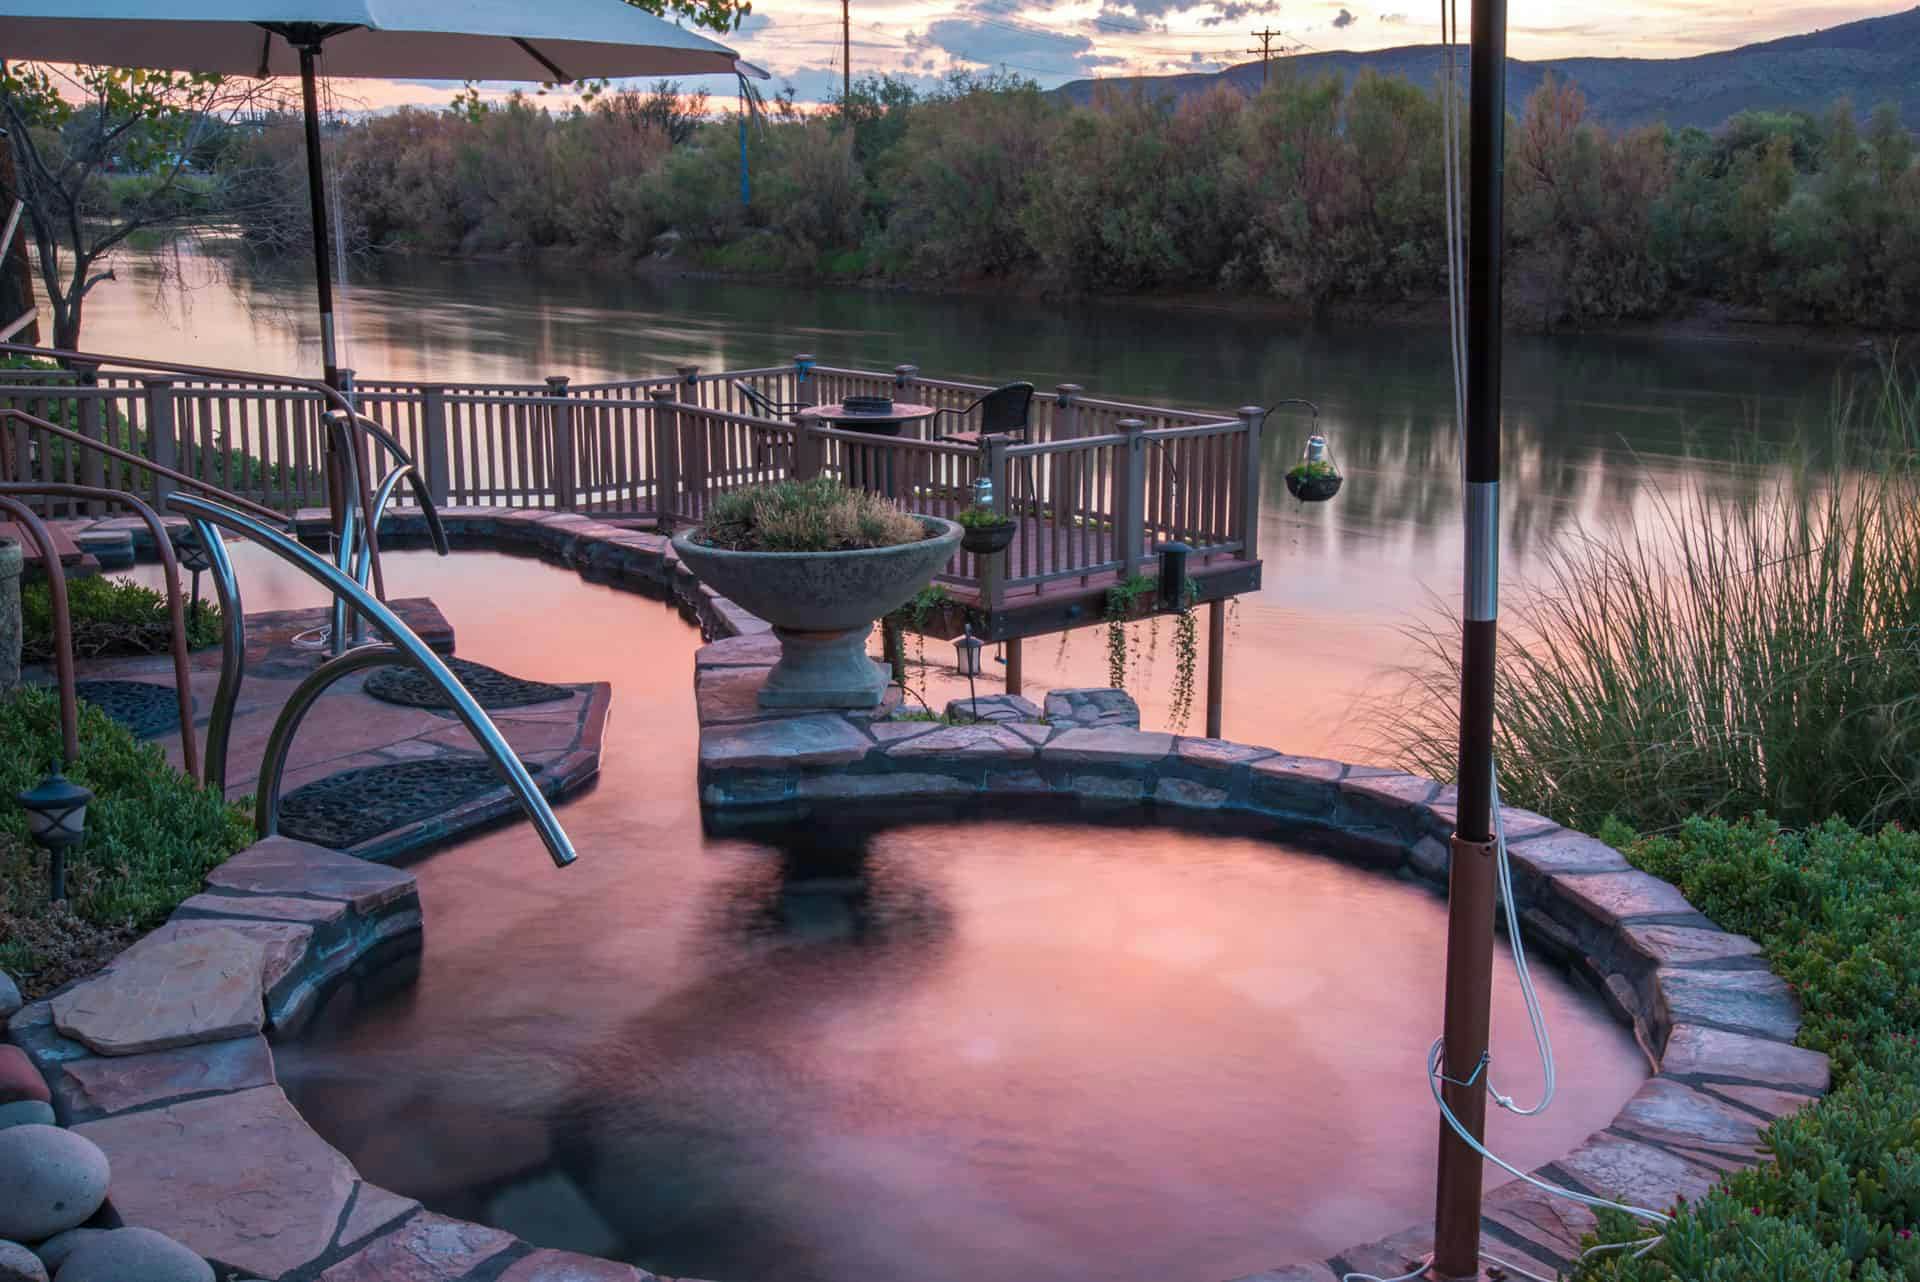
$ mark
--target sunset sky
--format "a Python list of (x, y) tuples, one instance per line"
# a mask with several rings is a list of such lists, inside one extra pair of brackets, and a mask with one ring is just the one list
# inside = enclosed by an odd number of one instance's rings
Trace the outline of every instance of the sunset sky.
[[(889, 72), (930, 84), (956, 70), (1008, 69), (1050, 87), (1071, 79), (1102, 75), (1207, 71), (1250, 59), (1254, 31), (1265, 27), (1283, 33), (1274, 43), (1301, 50), (1361, 50), (1435, 41), (1438, 36), (1438, 4), (1397, 0), (1130, 0), (853, 0), (853, 73)], [(1814, 0), (1770, 6), (1709, 4), (1701, 0), (1630, 0), (1605, 6), (1588, 0), (1514, 0), (1510, 5), (1510, 52), (1516, 57), (1612, 56), (1681, 57), (1897, 12), (1906, 5), (1838, 0)], [(840, 79), (840, 8), (838, 0), (759, 0), (743, 28), (725, 41), (773, 74), (772, 89), (791, 83), (802, 100), (824, 99)], [(400, 103), (445, 104), (453, 89), (436, 83), (340, 85), (343, 94), (372, 108)], [(732, 84), (709, 77), (715, 95), (731, 94)]]

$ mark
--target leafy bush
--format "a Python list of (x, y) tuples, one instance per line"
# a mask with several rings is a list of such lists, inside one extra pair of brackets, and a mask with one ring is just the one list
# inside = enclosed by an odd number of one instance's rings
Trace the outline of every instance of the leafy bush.
[[(1697, 1205), (1682, 1207), (1663, 1244), (1640, 1261), (1613, 1254), (1593, 1257), (1575, 1272), (1581, 1282), (1823, 1282), (1920, 1280), (1920, 934), (1907, 923), (1920, 919), (1920, 836), (1890, 826), (1870, 836), (1835, 820), (1797, 834), (1765, 821), (1688, 820), (1673, 836), (1635, 842), (1620, 831), (1605, 833), (1639, 866), (1678, 885), (1693, 903), (1724, 928), (1752, 935), (1765, 947), (1771, 966), (1794, 986), (1806, 1010), (1799, 1042), (1832, 1055), (1835, 1090), (1819, 1104), (1774, 1124), (1766, 1135), (1767, 1164), (1735, 1174)], [(1600, 1239), (1624, 1243), (1638, 1234), (1620, 1217), (1603, 1219)]]
[(829, 477), (792, 480), (734, 491), (716, 499), (699, 535), (704, 543), (728, 550), (771, 552), (820, 552), (882, 548), (920, 541), (929, 536), (922, 523), (887, 500), (864, 491), (850, 489)]
[[(19, 976), (28, 993), (43, 991), (97, 966), (138, 932), (156, 925), (180, 902), (197, 891), (204, 873), (252, 840), (249, 815), (173, 769), (157, 745), (142, 744), (96, 708), (81, 705), (80, 754), (64, 773), (96, 794), (88, 808), (84, 843), (68, 852), (69, 899), (64, 912), (46, 905), (46, 857), (27, 839), (25, 815), (15, 804), (0, 805), (0, 966)], [(21, 687), (0, 701), (0, 797), (9, 798), (38, 782), (62, 751), (57, 696), (41, 687)]]
[[(171, 646), (171, 620), (164, 593), (128, 579), (96, 575), (67, 581), (73, 650), (77, 658), (167, 653)], [(23, 657), (27, 662), (45, 662), (53, 657), (53, 623), (50, 590), (43, 580), (22, 587)], [(201, 602), (197, 608), (184, 601), (188, 647), (193, 650), (217, 644), (221, 636), (221, 611), (217, 603)], [(182, 572), (183, 596), (189, 580)]]
[(1011, 518), (994, 508), (978, 505), (972, 505), (958, 512), (952, 519), (966, 529), (995, 528), (1010, 523)]

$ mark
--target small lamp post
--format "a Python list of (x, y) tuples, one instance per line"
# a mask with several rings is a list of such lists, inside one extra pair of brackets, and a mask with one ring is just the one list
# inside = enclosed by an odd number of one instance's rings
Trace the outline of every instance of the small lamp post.
[(49, 776), (33, 788), (17, 794), (16, 799), (27, 813), (29, 834), (35, 842), (48, 850), (50, 861), (50, 900), (56, 902), (66, 899), (65, 850), (84, 839), (86, 807), (94, 796), (89, 790), (66, 779), (56, 759)]
[(188, 528), (175, 533), (172, 541), (176, 558), (180, 566), (189, 570), (191, 574), (191, 593), (189, 611), (191, 621), (197, 622), (200, 608), (199, 585), (201, 573), (211, 567), (206, 546), (194, 529)]
[(968, 678), (972, 712), (976, 721), (978, 720), (977, 695), (975, 680), (981, 672), (981, 653), (985, 643), (974, 636), (969, 622), (963, 626), (963, 636), (955, 642), (958, 671)]

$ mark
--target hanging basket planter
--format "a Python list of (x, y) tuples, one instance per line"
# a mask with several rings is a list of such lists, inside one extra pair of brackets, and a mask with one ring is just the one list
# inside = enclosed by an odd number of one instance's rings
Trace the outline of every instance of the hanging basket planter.
[(965, 527), (961, 543), (964, 551), (977, 555), (991, 555), (1004, 551), (1012, 542), (1018, 527), (1014, 521), (1007, 520), (997, 524)]
[(1300, 502), (1324, 502), (1333, 498), (1341, 488), (1344, 478), (1332, 456), (1325, 436), (1316, 431), (1308, 438), (1300, 461), (1285, 474), (1285, 481), (1290, 494)]
[(1314, 470), (1316, 465), (1300, 464), (1286, 474), (1285, 480), (1289, 493), (1296, 499), (1303, 502), (1324, 502), (1333, 498), (1343, 485), (1343, 478), (1336, 470)]

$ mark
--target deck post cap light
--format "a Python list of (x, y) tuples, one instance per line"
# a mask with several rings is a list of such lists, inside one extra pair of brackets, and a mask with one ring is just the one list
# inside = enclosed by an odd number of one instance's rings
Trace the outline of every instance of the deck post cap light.
[(29, 836), (50, 853), (50, 897), (55, 903), (66, 898), (64, 853), (66, 849), (84, 839), (86, 810), (94, 794), (89, 790), (65, 778), (57, 760), (51, 766), (50, 774), (33, 788), (16, 794), (16, 800), (27, 813)]

